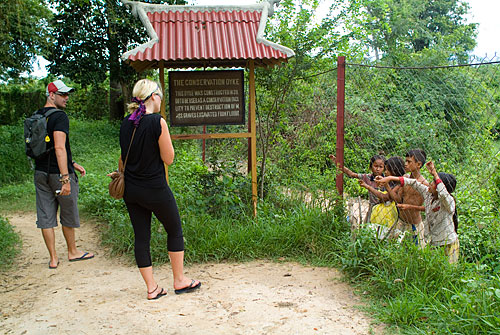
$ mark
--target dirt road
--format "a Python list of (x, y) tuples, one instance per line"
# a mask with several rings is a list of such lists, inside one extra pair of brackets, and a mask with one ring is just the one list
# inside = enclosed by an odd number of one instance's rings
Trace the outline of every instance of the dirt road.
[(276, 263), (261, 261), (239, 264), (208, 264), (194, 265), (186, 268), (187, 275), (202, 281), (202, 288), (193, 294), (174, 295), (172, 285), (172, 277), (169, 265), (155, 268), (156, 277), (160, 284), (167, 289), (168, 295), (154, 301), (147, 301), (145, 286), (135, 265), (124, 259), (111, 258), (100, 248), (94, 224), (84, 223), (77, 233), (77, 245), (82, 250), (94, 252), (97, 256), (91, 260), (68, 263), (63, 236), (60, 227), (56, 231), (57, 249), (61, 262), (56, 270), (48, 269), (48, 256), (40, 232), (35, 226), (35, 215), (31, 213), (9, 215), (10, 222), (21, 235), (23, 242), (23, 251), (12, 271), (0, 275), (0, 334), (9, 334), (222, 334), (382, 334), (382, 326), (370, 326), (371, 320), (354, 307), (361, 304), (348, 285), (339, 281), (340, 275), (336, 270), (316, 267), (305, 267), (295, 263)]

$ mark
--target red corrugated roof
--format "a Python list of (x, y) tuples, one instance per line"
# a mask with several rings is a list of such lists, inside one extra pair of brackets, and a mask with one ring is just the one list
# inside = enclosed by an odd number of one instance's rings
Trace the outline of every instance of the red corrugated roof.
[(150, 42), (126, 53), (124, 58), (138, 71), (157, 67), (162, 60), (165, 67), (199, 67), (222, 66), (245, 66), (248, 60), (255, 60), (256, 64), (262, 66), (284, 62), (293, 55), (292, 51), (285, 53), (288, 49), (267, 41), (257, 42), (257, 36), (263, 12), (255, 10), (209, 10), (159, 11), (157, 7), (154, 11), (145, 11), (147, 18), (158, 38), (154, 43)]

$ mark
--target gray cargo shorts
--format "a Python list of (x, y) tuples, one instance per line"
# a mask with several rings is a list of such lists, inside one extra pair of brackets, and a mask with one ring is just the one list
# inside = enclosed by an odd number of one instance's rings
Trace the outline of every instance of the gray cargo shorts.
[(36, 193), (37, 227), (43, 229), (52, 228), (57, 227), (57, 210), (60, 209), (60, 221), (61, 225), (72, 228), (76, 228), (80, 227), (79, 214), (77, 204), (78, 195), (79, 191), (78, 178), (74, 173), (70, 174), (71, 194), (66, 196), (56, 196), (56, 190), (60, 190), (62, 185), (58, 174), (50, 174), (40, 171), (35, 171), (34, 178)]

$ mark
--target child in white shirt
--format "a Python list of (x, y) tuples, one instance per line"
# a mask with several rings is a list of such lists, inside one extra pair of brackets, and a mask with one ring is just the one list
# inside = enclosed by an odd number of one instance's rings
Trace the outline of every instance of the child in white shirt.
[(437, 173), (432, 160), (425, 164), (429, 172), (434, 178), (433, 182), (427, 186), (414, 179), (390, 176), (385, 178), (377, 177), (376, 179), (381, 185), (390, 181), (399, 181), (401, 186), (408, 185), (418, 191), (424, 197), (424, 204), (427, 222), (429, 226), (430, 244), (436, 247), (443, 247), (450, 263), (454, 263), (458, 261), (459, 251), (459, 243), (458, 236), (456, 232), (456, 204), (455, 200), (451, 194), (454, 190), (456, 186), (456, 179), (454, 175), (443, 173)]

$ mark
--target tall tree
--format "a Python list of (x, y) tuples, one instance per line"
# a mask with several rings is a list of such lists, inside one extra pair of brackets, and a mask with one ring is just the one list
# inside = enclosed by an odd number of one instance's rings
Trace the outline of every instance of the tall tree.
[[(84, 86), (96, 83), (102, 83), (109, 74), (110, 96), (110, 119), (122, 118), (124, 111), (123, 97), (128, 97), (129, 86), (137, 75), (131, 67), (123, 62), (120, 57), (131, 45), (144, 42), (147, 36), (141, 22), (131, 14), (129, 10), (118, 0), (70, 0), (54, 4), (54, 11), (57, 13), (51, 23), (55, 42), (48, 59), (51, 63), (50, 72), (67, 76)], [(185, 0), (171, 0), (166, 3), (175, 4), (186, 4)], [(165, 1), (152, 0), (143, 2), (156, 3), (164, 3)]]
[(285, 0), (280, 2), (266, 30), (266, 35), (268, 39), (294, 50), (295, 55), (287, 64), (271, 69), (258, 69), (256, 77), (258, 103), (257, 108), (259, 149), (261, 153), (261, 160), (259, 180), (260, 196), (264, 196), (267, 168), (267, 162), (273, 154), (273, 149), (278, 141), (293, 127), (293, 120), (302, 119), (303, 106), (311, 106), (311, 101), (305, 101), (312, 97), (311, 84), (315, 81), (317, 73), (331, 71), (335, 66), (335, 55), (341, 52), (356, 55), (357, 50), (350, 47), (349, 41), (351, 36), (347, 34), (342, 36), (339, 32), (339, 23), (329, 15), (320, 22), (317, 18), (318, 0)]
[(448, 58), (463, 60), (467, 59), (467, 54), (475, 48), (476, 24), (467, 22), (465, 17), (469, 10), (469, 6), (465, 1), (459, 0), (352, 0), (346, 3), (336, 0), (335, 8), (342, 8), (342, 13), (346, 23), (347, 31), (356, 33), (356, 39), (363, 41), (369, 45), (377, 56), (396, 59), (402, 55), (414, 54), (427, 50), (438, 51)]
[(27, 71), (31, 71), (33, 66), (34, 61), (37, 55), (44, 55), (47, 44), (47, 22), (52, 13), (43, 3), (37, 0), (11, 0), (0, 2), (0, 39), (0, 80), (5, 81), (12, 78), (18, 78), (21, 73)]

